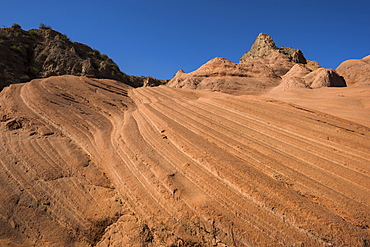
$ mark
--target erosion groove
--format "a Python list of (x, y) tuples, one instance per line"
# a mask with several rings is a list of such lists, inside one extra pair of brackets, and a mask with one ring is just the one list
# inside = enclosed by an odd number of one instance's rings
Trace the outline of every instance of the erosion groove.
[(0, 92), (0, 167), (0, 191), (4, 199), (0, 209), (0, 245), (77, 246), (365, 246), (370, 238), (370, 129), (360, 124), (292, 104), (256, 96), (235, 96), (208, 91), (170, 88), (165, 86), (135, 89), (115, 81), (62, 75), (11, 86)]

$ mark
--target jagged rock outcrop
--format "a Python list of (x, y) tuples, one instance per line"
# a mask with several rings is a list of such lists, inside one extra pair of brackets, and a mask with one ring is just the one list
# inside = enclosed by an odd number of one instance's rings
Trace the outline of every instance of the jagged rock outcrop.
[(140, 87), (144, 86), (144, 87), (148, 86), (152, 87), (153, 86), (165, 85), (169, 80), (162, 80), (151, 77), (143, 76), (134, 76), (130, 75), (132, 76), (128, 76), (129, 83), (128, 84), (134, 87)]
[(370, 84), (370, 54), (362, 59), (353, 59), (345, 61), (338, 66), (336, 70), (339, 74), (345, 78), (346, 82), (350, 85)]
[(122, 72), (120, 70), (116, 63), (106, 55), (84, 44), (70, 41), (67, 36), (49, 28), (45, 27), (38, 29), (32, 29), (28, 31), (22, 30), (20, 26), (16, 24), (9, 28), (0, 28), (0, 90), (4, 87), (14, 83), (25, 82), (35, 78), (45, 78), (50, 76), (63, 75), (73, 75), (97, 78), (102, 78), (113, 79), (135, 87), (143, 86), (146, 81), (150, 80), (150, 85), (159, 85), (165, 83), (154, 78), (129, 76)]
[(261, 57), (265, 57), (269, 56), (274, 53), (281, 53), (285, 55), (293, 62), (306, 64), (308, 62), (307, 61), (303, 54), (299, 49), (295, 49), (290, 47), (284, 47), (278, 48), (272, 38), (272, 37), (264, 33), (260, 33), (257, 37), (255, 41), (250, 50), (241, 57), (240, 62), (245, 62), (252, 59)]

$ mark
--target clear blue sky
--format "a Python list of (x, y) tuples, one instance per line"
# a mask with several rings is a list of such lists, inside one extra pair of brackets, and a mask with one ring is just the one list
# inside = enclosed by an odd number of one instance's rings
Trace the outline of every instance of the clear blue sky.
[(81, 42), (101, 51), (113, 59), (124, 73), (137, 76), (144, 75), (168, 80), (180, 69), (191, 72), (214, 57), (223, 57), (238, 63), (241, 55), (249, 49), (257, 35), (262, 32), (271, 35), (278, 46), (288, 46), (302, 50), (308, 60), (317, 60), (325, 68), (336, 68), (342, 61), (352, 58), (361, 58), (370, 54), (370, 0), (312, 0), (308, 1), (294, 0), (189, 0), (185, 1), (169, 0), (73, 0), (56, 1), (36, 0), (0, 0), (0, 26), (10, 27), (14, 22), (20, 24), (24, 30), (36, 28), (43, 23), (65, 34), (73, 41)]

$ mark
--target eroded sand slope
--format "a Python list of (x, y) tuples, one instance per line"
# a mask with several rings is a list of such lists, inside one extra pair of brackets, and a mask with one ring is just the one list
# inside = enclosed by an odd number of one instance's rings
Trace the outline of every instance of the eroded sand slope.
[(69, 76), (61, 76), (12, 86), (1, 93), (1, 128), (0, 163), (1, 189), (4, 200), (0, 205), (1, 238), (3, 243), (49, 245), (72, 244), (107, 246), (301, 246), (362, 246), (370, 243), (370, 129), (354, 122), (299, 106), (256, 96), (239, 96), (164, 87), (132, 89), (112, 81)]

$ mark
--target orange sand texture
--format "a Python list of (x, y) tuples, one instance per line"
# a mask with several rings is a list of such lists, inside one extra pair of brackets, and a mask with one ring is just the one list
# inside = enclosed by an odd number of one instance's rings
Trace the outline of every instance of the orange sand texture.
[(166, 86), (133, 89), (116, 81), (70, 76), (59, 76), (10, 86), (0, 93), (0, 196), (0, 246), (271, 246), (370, 246), (370, 91), (368, 85), (356, 85), (346, 88), (296, 89), (284, 92), (271, 91), (259, 96), (244, 95), (238, 96), (208, 91), (172, 88)]

